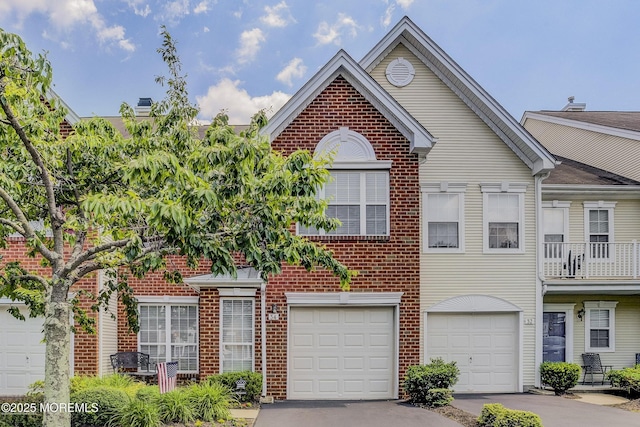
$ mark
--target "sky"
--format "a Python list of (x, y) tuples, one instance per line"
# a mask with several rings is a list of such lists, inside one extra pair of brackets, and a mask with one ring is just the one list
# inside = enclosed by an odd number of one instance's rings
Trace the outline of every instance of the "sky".
[(404, 15), (408, 16), (510, 113), (519, 121), (525, 111), (562, 109), (571, 95), (591, 111), (613, 110), (640, 111), (640, 0), (623, 0), (299, 0), (0, 0), (0, 29), (20, 35), (33, 53), (46, 52), (54, 71), (54, 90), (78, 116), (117, 116), (122, 102), (135, 105), (140, 97), (163, 98), (165, 89), (155, 82), (155, 77), (168, 75), (157, 49), (161, 44), (161, 26), (165, 25), (176, 43), (187, 80), (190, 99), (200, 107), (200, 118), (207, 121), (224, 109), (233, 124), (244, 124), (260, 108), (274, 113), (341, 48), (359, 62)]

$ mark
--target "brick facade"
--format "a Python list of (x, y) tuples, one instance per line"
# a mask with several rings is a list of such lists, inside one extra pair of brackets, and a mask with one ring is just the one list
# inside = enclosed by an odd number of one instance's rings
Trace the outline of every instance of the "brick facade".
[[(399, 378), (403, 378), (407, 367), (419, 363), (420, 321), (419, 307), (420, 211), (420, 192), (418, 174), (418, 157), (409, 153), (409, 143), (394, 126), (345, 80), (339, 76), (273, 141), (272, 147), (286, 155), (297, 149), (314, 150), (316, 145), (326, 135), (344, 126), (362, 135), (371, 143), (378, 160), (391, 160), (390, 179), (390, 234), (388, 238), (342, 237), (337, 236), (313, 238), (325, 243), (339, 260), (359, 273), (351, 285), (351, 292), (404, 292), (400, 305)], [(270, 280), (267, 286), (267, 308), (274, 304), (286, 308), (285, 292), (339, 292), (339, 280), (324, 271), (308, 273), (303, 268), (284, 266), (282, 274)], [(287, 322), (285, 310), (278, 321), (268, 321), (267, 326), (267, 340), (268, 394), (278, 399), (286, 398), (287, 370)]]

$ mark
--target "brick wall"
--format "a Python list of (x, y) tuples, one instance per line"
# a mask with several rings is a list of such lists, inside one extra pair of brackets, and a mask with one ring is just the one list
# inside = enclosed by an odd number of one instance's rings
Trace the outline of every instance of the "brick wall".
[[(78, 375), (81, 374), (98, 374), (98, 369), (99, 358), (98, 351), (98, 339), (97, 335), (89, 334), (79, 328), (73, 336), (74, 346), (74, 373)], [(42, 257), (37, 257), (31, 258), (26, 255), (28, 251), (25, 242), (23, 238), (9, 238), (7, 248), (0, 250), (3, 265), (8, 262), (15, 261), (20, 261), (22, 267), (28, 271), (47, 277), (51, 277), (51, 269), (48, 267), (43, 267), (41, 263)], [(72, 287), (71, 292), (77, 292), (81, 289), (85, 290), (89, 292), (96, 293), (98, 289), (97, 274), (91, 274), (79, 281)], [(92, 304), (88, 297), (80, 296), (80, 306), (87, 311), (88, 315), (96, 320), (96, 330), (98, 327), (96, 313), (91, 312), (90, 308)]]
[[(317, 143), (326, 135), (345, 126), (365, 137), (372, 145), (378, 160), (391, 160), (390, 181), (390, 237), (369, 240), (361, 238), (315, 238), (326, 243), (338, 259), (359, 273), (351, 285), (351, 291), (404, 292), (400, 307), (399, 378), (403, 378), (406, 368), (410, 365), (419, 363), (419, 335), (420, 323), (419, 300), (419, 216), (419, 198), (418, 161), (417, 156), (409, 154), (409, 142), (362, 96), (342, 77), (337, 77), (273, 142), (272, 147), (286, 155), (297, 149), (314, 150)], [(274, 303), (286, 308), (285, 292), (335, 292), (340, 290), (339, 281), (328, 273), (321, 271), (310, 273), (301, 268), (286, 266), (281, 275), (270, 280), (267, 289), (267, 307)], [(267, 322), (267, 338), (268, 394), (280, 399), (286, 398), (287, 370), (287, 325), (286, 310), (282, 310), (280, 320)]]

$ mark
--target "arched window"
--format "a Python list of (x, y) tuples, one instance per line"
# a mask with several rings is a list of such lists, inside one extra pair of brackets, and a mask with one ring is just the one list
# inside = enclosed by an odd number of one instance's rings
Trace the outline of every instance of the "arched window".
[(385, 236), (389, 235), (389, 172), (391, 161), (378, 161), (373, 148), (365, 136), (343, 127), (323, 137), (314, 150), (315, 157), (332, 154), (333, 158), (330, 181), (317, 193), (320, 198), (329, 200), (329, 205), (326, 212), (327, 216), (337, 218), (341, 221), (342, 225), (331, 231), (319, 230), (314, 228), (299, 226), (298, 233), (306, 235)]

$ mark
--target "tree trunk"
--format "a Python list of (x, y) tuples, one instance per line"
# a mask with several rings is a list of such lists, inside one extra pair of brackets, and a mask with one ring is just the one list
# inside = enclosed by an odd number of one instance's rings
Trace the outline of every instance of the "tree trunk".
[(47, 293), (45, 312), (44, 333), (46, 342), (45, 365), (45, 390), (44, 395), (45, 409), (49, 403), (49, 411), (44, 411), (43, 427), (67, 427), (71, 426), (70, 411), (61, 409), (61, 404), (68, 405), (70, 400), (70, 367), (69, 363), (70, 343), (70, 305), (67, 299), (68, 288), (64, 282), (54, 280), (52, 287)]

